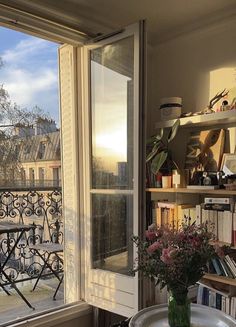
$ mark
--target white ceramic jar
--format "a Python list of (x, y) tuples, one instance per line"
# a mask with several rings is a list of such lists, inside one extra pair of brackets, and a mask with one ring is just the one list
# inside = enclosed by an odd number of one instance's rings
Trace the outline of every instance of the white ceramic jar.
[(182, 112), (182, 98), (178, 97), (170, 97), (166, 98), (162, 98), (160, 102), (161, 120), (168, 120), (175, 119), (180, 117)]

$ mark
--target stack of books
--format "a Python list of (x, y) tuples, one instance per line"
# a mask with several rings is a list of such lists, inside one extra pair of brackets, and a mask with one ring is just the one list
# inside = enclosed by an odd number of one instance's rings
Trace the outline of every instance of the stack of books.
[(200, 304), (215, 308), (222, 311), (227, 314), (232, 316), (235, 320), (236, 316), (236, 294), (232, 292), (222, 291), (209, 286), (207, 286), (201, 283), (199, 283), (197, 298), (197, 303)]
[(225, 257), (223, 258), (213, 258), (209, 264), (209, 272), (221, 276), (229, 277), (234, 279), (235, 277), (236, 279), (236, 263), (233, 257), (228, 256), (230, 255), (225, 255)]
[(153, 201), (152, 204), (152, 223), (156, 223), (158, 227), (159, 226), (167, 226), (167, 225), (171, 227), (178, 228), (184, 223), (193, 224), (196, 220), (196, 207), (191, 204), (177, 204), (173, 202), (163, 201)]
[(177, 204), (176, 202), (162, 201), (152, 201), (150, 211), (151, 217), (149, 217), (149, 223), (155, 223), (159, 226), (167, 225), (176, 228), (180, 228), (183, 223), (200, 225), (207, 222), (209, 230), (215, 235), (215, 240), (227, 245), (236, 245), (236, 207), (234, 201), (230, 198), (206, 198), (202, 204), (195, 205), (187, 203), (181, 204)]

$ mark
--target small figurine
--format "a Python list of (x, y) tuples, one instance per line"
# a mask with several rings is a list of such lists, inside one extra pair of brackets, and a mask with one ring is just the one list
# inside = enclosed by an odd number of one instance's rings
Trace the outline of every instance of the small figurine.
[(219, 100), (223, 98), (227, 95), (228, 95), (229, 91), (225, 91), (227, 90), (225, 88), (222, 92), (218, 92), (210, 101), (208, 106), (202, 111), (202, 113), (207, 114), (212, 113), (214, 112), (213, 107)]

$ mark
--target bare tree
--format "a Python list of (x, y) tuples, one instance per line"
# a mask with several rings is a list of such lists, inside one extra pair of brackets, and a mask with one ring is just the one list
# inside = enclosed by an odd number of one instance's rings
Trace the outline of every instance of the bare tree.
[[(0, 182), (4, 181), (8, 183), (20, 177), (22, 169), (21, 162), (21, 155), (22, 149), (26, 147), (31, 141), (32, 134), (28, 132), (33, 129), (33, 125), (38, 121), (52, 121), (51, 117), (40, 108), (36, 106), (30, 110), (26, 108), (23, 108), (11, 101), (10, 96), (3, 84), (0, 84)], [(21, 128), (21, 134), (16, 135), (16, 129)], [(4, 65), (0, 56), (0, 69)]]

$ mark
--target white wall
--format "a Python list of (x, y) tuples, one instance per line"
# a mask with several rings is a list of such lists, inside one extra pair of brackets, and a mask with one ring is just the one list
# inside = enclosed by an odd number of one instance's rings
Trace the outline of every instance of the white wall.
[(152, 50), (151, 61), (151, 69), (149, 69), (148, 82), (148, 106), (147, 129), (147, 134), (150, 135), (155, 132), (154, 126), (159, 117), (159, 112), (160, 98), (171, 96), (179, 96), (183, 98), (183, 111), (186, 112), (192, 111), (193, 112), (202, 110), (207, 106), (210, 94), (210, 72), (217, 69), (225, 67), (236, 67), (236, 19), (229, 21), (220, 23), (216, 26), (205, 28), (201, 31), (196, 31), (177, 38), (157, 46)]

